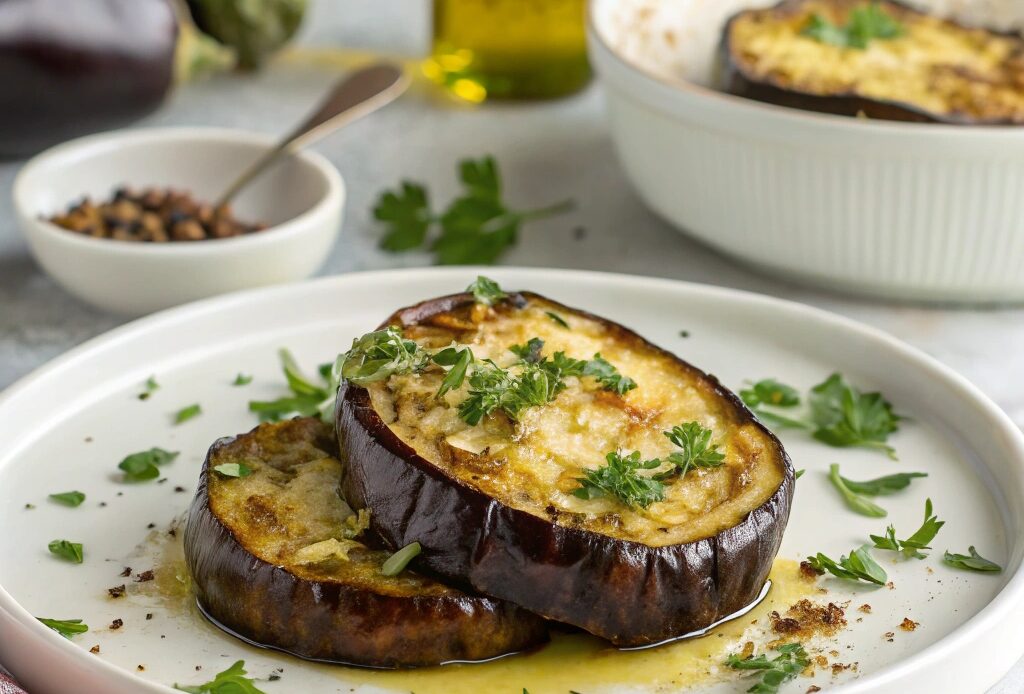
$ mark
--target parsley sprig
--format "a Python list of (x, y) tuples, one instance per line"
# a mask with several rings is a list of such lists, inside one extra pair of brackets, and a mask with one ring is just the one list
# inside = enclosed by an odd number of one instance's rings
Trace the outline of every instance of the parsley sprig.
[(780, 646), (776, 649), (779, 655), (774, 658), (769, 659), (766, 653), (756, 657), (750, 656), (743, 658), (735, 654), (729, 656), (725, 662), (727, 666), (737, 670), (748, 670), (761, 672), (761, 681), (753, 685), (747, 692), (757, 694), (776, 694), (782, 684), (794, 678), (810, 664), (810, 660), (803, 646), (797, 642)]
[(217, 674), (213, 680), (196, 686), (173, 685), (175, 689), (192, 694), (266, 694), (256, 686), (254, 679), (248, 677), (245, 669), (243, 660), (239, 660), (227, 669)]
[(878, 392), (863, 392), (848, 383), (841, 374), (834, 373), (821, 383), (813, 387), (808, 395), (809, 413), (807, 417), (797, 417), (768, 408), (795, 408), (800, 401), (794, 389), (771, 379), (761, 381), (740, 393), (745, 403), (767, 424), (780, 428), (801, 428), (811, 431), (814, 438), (821, 442), (834, 447), (863, 447), (883, 451), (892, 459), (896, 459), (895, 451), (887, 442), (889, 436), (897, 431), (902, 417), (894, 413), (891, 403)]
[(722, 466), (725, 456), (718, 449), (718, 444), (710, 444), (712, 430), (704, 427), (695, 420), (675, 427), (669, 431), (663, 432), (666, 437), (681, 449), (671, 453), (666, 460), (674, 465), (674, 469), (656, 476), (659, 480), (675, 476), (684, 476), (692, 467), (711, 468)]
[(260, 422), (277, 421), (288, 417), (301, 416), (319, 416), (325, 421), (330, 422), (333, 416), (334, 406), (340, 377), (338, 370), (342, 364), (322, 363), (317, 369), (322, 383), (316, 383), (302, 372), (293, 355), (286, 349), (281, 349), (278, 353), (286, 383), (292, 394), (270, 401), (250, 401), (248, 405), (250, 411), (258, 415)]
[(850, 552), (849, 556), (843, 555), (838, 562), (819, 552), (815, 555), (807, 558), (808, 563), (819, 575), (827, 572), (839, 578), (854, 581), (862, 581), (878, 585), (884, 585), (887, 580), (887, 574), (877, 563), (870, 554), (871, 546), (866, 544)]
[(158, 478), (161, 474), (158, 466), (167, 464), (174, 460), (180, 453), (176, 451), (168, 451), (158, 447), (130, 454), (119, 463), (118, 468), (123, 471), (125, 482), (142, 482)]
[(837, 463), (830, 465), (829, 479), (842, 496), (850, 509), (864, 516), (880, 518), (887, 516), (887, 511), (866, 497), (851, 490), (839, 473), (839, 467)]
[(640, 452), (636, 451), (624, 456), (614, 450), (606, 455), (606, 465), (594, 470), (584, 470), (584, 477), (577, 479), (581, 486), (574, 491), (575, 496), (587, 500), (605, 497), (613, 497), (630, 507), (646, 508), (655, 502), (663, 501), (665, 488), (661, 481), (637, 474), (638, 470), (650, 470), (660, 467), (662, 463), (661, 459), (642, 460)]
[(969, 546), (969, 555), (952, 553), (947, 550), (944, 554), (943, 561), (947, 564), (957, 568), (979, 572), (996, 573), (1002, 571), (1002, 567), (994, 562), (983, 557), (977, 552), (974, 546)]
[(929, 544), (935, 537), (945, 522), (939, 521), (934, 513), (930, 497), (925, 504), (925, 518), (923, 524), (915, 533), (905, 540), (897, 540), (893, 524), (888, 526), (883, 536), (870, 535), (875, 548), (903, 553), (903, 557), (910, 558), (924, 559), (927, 555), (919, 550), (931, 549)]
[(497, 282), (485, 276), (479, 275), (476, 280), (467, 287), (466, 291), (472, 294), (476, 303), (488, 306), (492, 306), (508, 296), (501, 288)]
[(62, 620), (43, 618), (36, 618), (43, 624), (69, 640), (75, 635), (86, 633), (89, 628), (87, 624), (84, 624), (82, 619), (72, 619)]
[[(373, 209), (374, 217), (384, 224), (386, 230), (381, 242), (381, 248), (395, 253), (422, 248), (425, 244), (435, 255), (438, 264), (493, 264), (510, 247), (516, 243), (520, 227), (525, 222), (565, 212), (572, 208), (572, 201), (567, 201), (537, 209), (521, 211), (511, 209), (502, 198), (501, 179), (498, 167), (492, 156), (486, 156), (478, 160), (468, 159), (459, 162), (458, 171), (463, 190), (440, 215), (432, 212), (427, 191), (422, 184), (403, 180), (400, 189), (382, 193)], [(439, 227), (439, 232), (430, 239), (432, 229)]]
[(836, 24), (816, 12), (811, 16), (801, 33), (820, 42), (845, 48), (866, 49), (872, 39), (891, 39), (901, 36), (905, 31), (902, 24), (884, 10), (875, 0), (863, 6), (852, 9), (845, 24)]

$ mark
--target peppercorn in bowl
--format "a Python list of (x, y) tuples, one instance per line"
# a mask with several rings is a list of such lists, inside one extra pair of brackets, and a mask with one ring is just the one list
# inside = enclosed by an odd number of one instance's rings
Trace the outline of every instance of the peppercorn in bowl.
[(139, 315), (205, 297), (246, 288), (287, 282), (309, 277), (323, 264), (340, 229), (345, 190), (337, 169), (320, 154), (298, 152), (274, 165), (239, 193), (229, 206), (215, 207), (213, 203), (239, 174), (273, 145), (271, 139), (262, 135), (218, 128), (163, 128), (112, 132), (80, 138), (52, 148), (26, 163), (13, 186), (13, 202), (20, 226), (38, 263), (58, 284), (87, 303), (111, 312)]

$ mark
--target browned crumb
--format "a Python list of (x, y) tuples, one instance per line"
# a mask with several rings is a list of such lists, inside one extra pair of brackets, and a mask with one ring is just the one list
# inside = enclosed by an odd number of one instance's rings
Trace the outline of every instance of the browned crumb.
[(200, 671), (202, 668), (202, 666), (200, 665), (196, 665), (195, 668), (196, 671)]
[(858, 617), (856, 620), (857, 623), (859, 623), (863, 622), (863, 618)]
[(788, 609), (784, 616), (772, 611), (770, 617), (772, 631), (782, 637), (775, 644), (793, 640), (805, 641), (816, 636), (831, 636), (848, 625), (843, 608), (831, 602), (824, 606), (803, 598)]
[(754, 643), (751, 641), (747, 641), (744, 645), (742, 650), (740, 651), (739, 656), (742, 659), (746, 659), (752, 657), (754, 652)]
[(814, 568), (808, 561), (802, 561), (799, 566), (801, 576), (804, 580), (811, 581), (815, 580), (823, 573)]
[(124, 596), (126, 591), (126, 586), (124, 584), (107, 589), (110, 598), (115, 599), (120, 598)]
[(850, 665), (846, 665), (837, 662), (832, 664), (831, 668), (833, 677), (837, 676), (845, 670), (850, 669)]
[(823, 668), (828, 666), (828, 659), (823, 655), (818, 655), (814, 657), (814, 661), (818, 666)]
[(174, 488), (174, 492), (178, 493), (182, 493), (186, 491), (187, 490), (183, 487), (181, 486), (177, 486)]
[(117, 630), (121, 628), (124, 624), (122, 618), (115, 618), (112, 622), (109, 628), (112, 630)]
[(910, 632), (914, 631), (920, 624), (910, 619), (905, 617), (899, 626), (899, 628), (905, 631)]
[(135, 582), (146, 582), (154, 580), (155, 576), (153, 570), (147, 570), (138, 574), (135, 578)]
[(125, 567), (121, 573), (120, 574), (121, 577), (129, 577), (132, 573), (132, 568), (130, 567)]
[(886, 584), (886, 587), (890, 590), (894, 590), (895, 587), (894, 582), (890, 581)]
[(926, 567), (926, 569), (927, 573), (932, 574), (934, 574), (934, 569), (933, 571), (932, 567)]
[(820, 687), (812, 684), (806, 691), (806, 694), (813, 694), (822, 691)]
[(840, 654), (838, 650), (829, 650), (829, 654), (833, 657), (838, 657)]
[(864, 604), (861, 605), (858, 609), (859, 611), (864, 613), (869, 614), (872, 612), (872, 608), (870, 604)]
[(144, 671), (145, 671), (145, 669), (144, 665), (140, 664), (138, 665), (137, 666), (137, 670), (141, 672)]
[(891, 631), (884, 633), (884, 638), (889, 642), (893, 642), (895, 633)]
[(100, 647), (97, 643), (97, 645), (95, 645), (90, 649), (90, 653), (95, 654), (99, 654), (100, 652)]
[(176, 537), (177, 533), (177, 529), (172, 527), (168, 531), (168, 535), (173, 538)]
[(147, 613), (145, 617), (146, 620), (148, 621), (153, 619), (153, 613)]

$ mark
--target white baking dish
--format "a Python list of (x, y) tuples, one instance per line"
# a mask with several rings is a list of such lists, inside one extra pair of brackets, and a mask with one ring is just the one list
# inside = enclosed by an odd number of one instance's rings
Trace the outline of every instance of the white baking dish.
[[(687, 233), (731, 255), (784, 278), (888, 298), (967, 302), (1024, 301), (1024, 127), (971, 127), (861, 120), (789, 109), (726, 95), (713, 89), (718, 42), (723, 23), (732, 13), (750, 6), (772, 4), (761, 0), (591, 0), (588, 15), (588, 37), (592, 61), (606, 88), (611, 131), (622, 162), (640, 195), (656, 212)], [(930, 0), (930, 9), (1004, 29), (1024, 26), (1024, 3), (1014, 0)]]

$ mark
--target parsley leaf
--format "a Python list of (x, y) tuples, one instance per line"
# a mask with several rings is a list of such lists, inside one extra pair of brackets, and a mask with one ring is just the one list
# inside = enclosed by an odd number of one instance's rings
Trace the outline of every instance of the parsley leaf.
[(602, 357), (598, 352), (592, 360), (588, 361), (583, 370), (583, 375), (590, 376), (596, 379), (603, 389), (623, 395), (638, 386), (634, 380), (619, 373), (616, 367)]
[(718, 451), (718, 444), (709, 444), (713, 432), (695, 421), (674, 426), (672, 430), (663, 432), (668, 439), (682, 450), (670, 454), (666, 460), (675, 466), (673, 470), (657, 475), (656, 479), (660, 480), (675, 476), (684, 476), (693, 467), (711, 468), (722, 466), (725, 455)]
[(779, 407), (794, 407), (800, 404), (800, 397), (798, 391), (790, 386), (771, 378), (760, 380), (751, 386), (740, 391), (740, 396), (747, 406), (753, 408), (763, 404)]
[(89, 630), (88, 625), (84, 624), (82, 619), (77, 619), (61, 620), (42, 618), (36, 618), (43, 624), (68, 639), (75, 635), (85, 633)]
[(849, 556), (842, 556), (838, 562), (821, 553), (807, 558), (809, 565), (820, 574), (827, 572), (839, 578), (855, 581), (863, 581), (883, 586), (887, 580), (887, 573), (875, 562), (870, 553), (871, 546), (866, 544), (852, 551)]
[(87, 497), (84, 493), (77, 491), (71, 491), (69, 492), (60, 493), (48, 495), (50, 499), (60, 504), (71, 507), (77, 507), (81, 505)]
[(508, 349), (524, 362), (529, 363), (538, 363), (542, 358), (541, 353), (545, 342), (539, 338), (535, 337), (530, 339), (527, 343), (520, 345), (513, 345)]
[(340, 357), (340, 373), (343, 378), (357, 385), (362, 386), (385, 379), (396, 373), (408, 373), (422, 370), (427, 364), (429, 355), (421, 351), (419, 347), (414, 341), (404, 339), (402, 331), (399, 327), (390, 326), (382, 330), (371, 332), (354, 340), (351, 349)]
[(591, 499), (612, 496), (628, 506), (645, 508), (664, 499), (664, 486), (660, 481), (638, 474), (638, 470), (650, 470), (658, 467), (662, 464), (658, 458), (642, 461), (640, 451), (634, 451), (624, 457), (614, 450), (606, 455), (606, 465), (594, 470), (584, 470), (584, 477), (577, 479), (581, 486), (573, 492), (580, 499)]
[(944, 521), (939, 521), (933, 513), (932, 502), (927, 498), (925, 506), (925, 519), (921, 527), (905, 541), (896, 539), (894, 525), (888, 525), (885, 536), (869, 535), (875, 547), (879, 549), (901, 552), (905, 557), (922, 559), (928, 556), (919, 550), (932, 549), (929, 545), (944, 524)]
[(261, 690), (257, 688), (253, 679), (246, 676), (243, 660), (239, 660), (227, 669), (217, 674), (213, 680), (197, 686), (184, 686), (175, 684), (173, 688), (192, 694), (266, 694)]
[(729, 656), (725, 662), (727, 666), (737, 670), (762, 671), (761, 681), (746, 691), (750, 693), (761, 694), (776, 694), (779, 690), (780, 685), (794, 678), (810, 664), (809, 657), (801, 644), (791, 643), (777, 647), (778, 656), (769, 660), (765, 653), (757, 657), (750, 656), (746, 658), (741, 658), (735, 654)]
[(433, 355), (432, 360), (439, 365), (451, 367), (445, 376), (436, 396), (441, 399), (447, 392), (461, 387), (465, 379), (468, 370), (474, 361), (474, 355), (468, 347), (460, 349), (450, 347)]
[(943, 561), (948, 564), (957, 568), (981, 572), (1002, 572), (1002, 567), (978, 554), (974, 546), (970, 546), (969, 551), (970, 555), (956, 554), (946, 550), (944, 554)]
[(908, 487), (913, 479), (927, 477), (927, 473), (899, 473), (861, 482), (852, 481), (844, 477), (840, 479), (850, 491), (860, 494), (875, 496), (892, 494)]
[(248, 374), (238, 373), (232, 383), (233, 386), (244, 386), (250, 384), (253, 380), (253, 376)]
[(384, 561), (381, 567), (381, 574), (385, 576), (395, 576), (401, 573), (407, 566), (411, 560), (421, 553), (421, 546), (419, 542), (413, 542), (401, 548)]
[(138, 482), (154, 479), (160, 476), (158, 466), (171, 462), (178, 456), (179, 452), (172, 452), (155, 447), (148, 450), (135, 453), (128, 455), (119, 463), (118, 468), (123, 471), (125, 481)]
[(550, 319), (561, 327), (565, 329), (571, 329), (571, 327), (567, 321), (563, 317), (558, 314), (551, 311), (545, 311), (545, 315)]
[(213, 468), (216, 472), (226, 477), (243, 478), (251, 475), (253, 471), (247, 466), (241, 463), (226, 463), (218, 465)]
[(291, 394), (272, 401), (250, 401), (248, 407), (250, 411), (257, 414), (261, 422), (276, 421), (292, 416), (319, 416), (325, 421), (330, 422), (333, 417), (334, 407), (340, 376), (337, 372), (345, 355), (340, 356), (337, 364), (323, 364), (318, 369), (318, 374), (324, 383), (316, 383), (304, 374), (288, 349), (280, 349), (279, 357), (286, 382)]
[(73, 563), (80, 564), (84, 562), (83, 547), (82, 543), (76, 543), (61, 539), (62, 540), (54, 540), (49, 543), (48, 548), (51, 553)]
[(138, 394), (138, 400), (146, 400), (150, 398), (153, 392), (159, 389), (159, 385), (153, 375), (147, 378), (144, 384), (144, 390)]
[(893, 413), (892, 406), (880, 393), (862, 393), (850, 385), (838, 374), (832, 374), (828, 379), (812, 388), (810, 396), (811, 418), (816, 427), (813, 436), (820, 441), (835, 447), (864, 447), (884, 450), (892, 459), (896, 458), (894, 449), (886, 443), (889, 435), (897, 431), (900, 417)]
[[(431, 211), (425, 187), (406, 181), (398, 191), (387, 191), (381, 194), (374, 208), (374, 216), (385, 224), (386, 232), (380, 244), (383, 249), (396, 252), (418, 249), (428, 243), (439, 264), (492, 264), (510, 247), (516, 243), (519, 229), (524, 222), (560, 213), (572, 208), (569, 201), (544, 208), (526, 211), (510, 210), (502, 200), (500, 172), (493, 157), (486, 156), (478, 160), (468, 159), (460, 162), (458, 168), (463, 193), (452, 201), (442, 214), (436, 215)], [(430, 232), (438, 224), (440, 232), (430, 241)]]
[(833, 463), (830, 467), (829, 478), (833, 485), (840, 493), (843, 497), (848, 507), (852, 510), (862, 515), (870, 517), (886, 517), (887, 511), (867, 498), (852, 491), (845, 483), (839, 472), (839, 466)]
[(904, 27), (874, 0), (867, 5), (851, 9), (846, 25), (836, 25), (821, 15), (816, 13), (811, 16), (801, 33), (820, 42), (847, 48), (866, 49), (872, 39), (894, 39), (904, 33)]
[(466, 291), (473, 294), (475, 302), (487, 306), (492, 306), (508, 296), (495, 281), (480, 274), (477, 279), (466, 288)]
[(202, 410), (200, 404), (192, 404), (181, 409), (175, 413), (174, 420), (175, 424), (180, 424), (201, 414)]
[(381, 241), (381, 248), (394, 252), (405, 251), (421, 247), (426, 239), (428, 229), (434, 220), (429, 208), (428, 198), (425, 188), (421, 185), (407, 181), (402, 181), (400, 190), (396, 192), (389, 191), (383, 192), (373, 210), (374, 218), (386, 224), (387, 232)]

